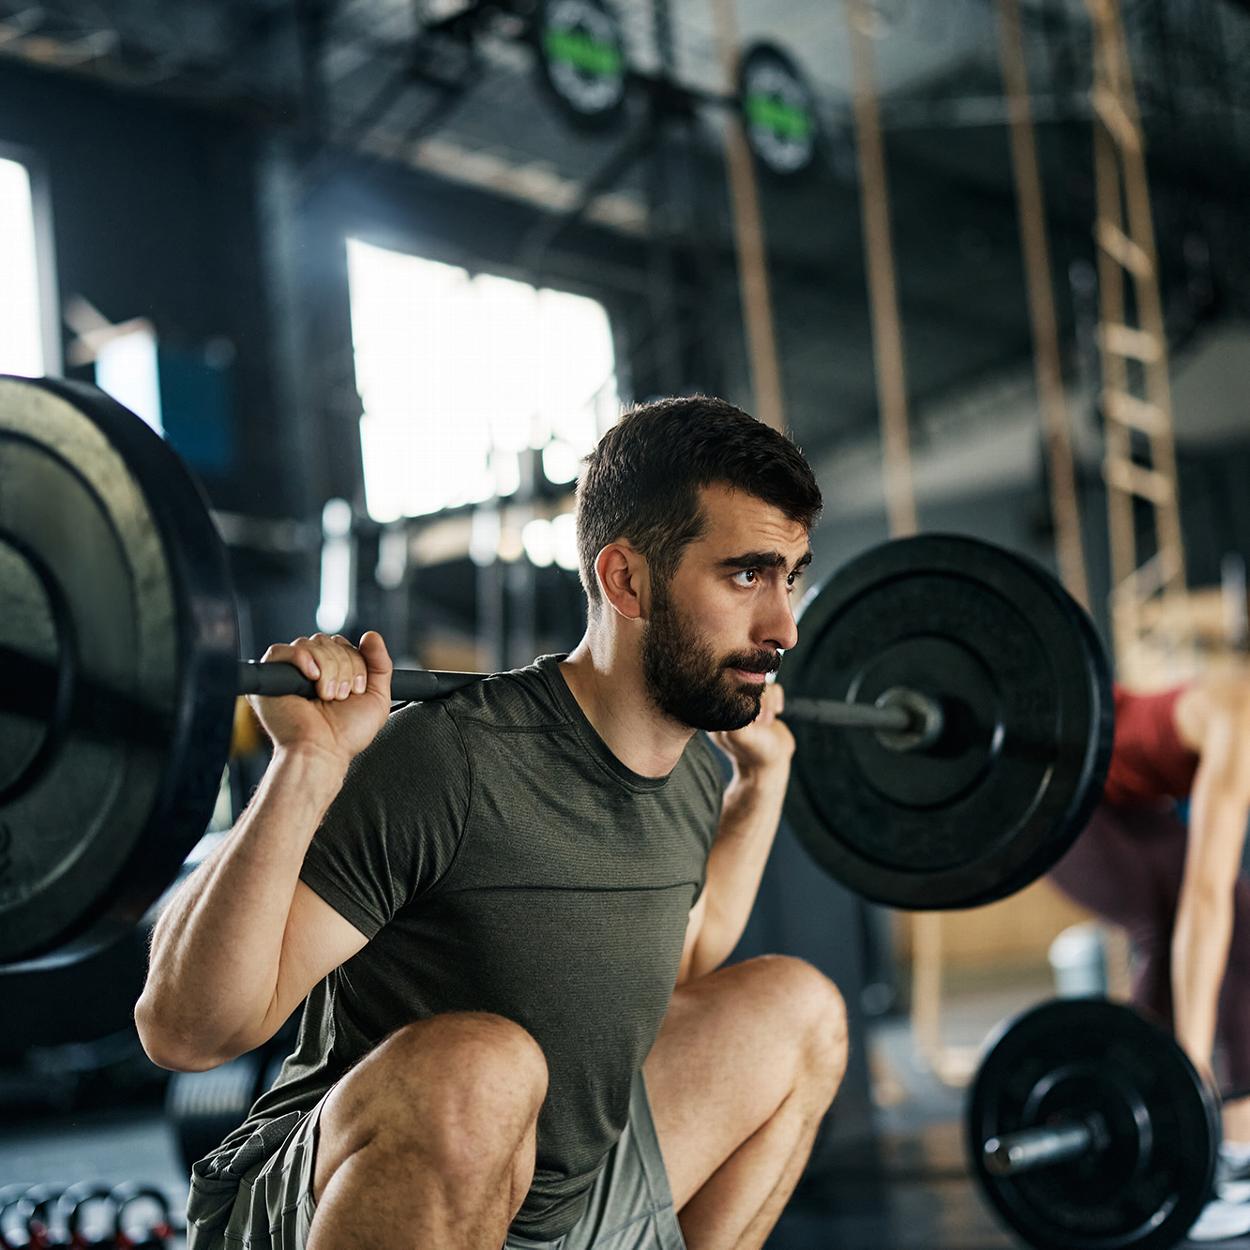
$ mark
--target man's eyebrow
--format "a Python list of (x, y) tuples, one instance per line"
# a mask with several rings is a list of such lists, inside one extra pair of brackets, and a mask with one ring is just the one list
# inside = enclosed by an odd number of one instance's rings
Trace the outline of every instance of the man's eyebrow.
[[(754, 569), (761, 568), (784, 569), (787, 563), (785, 556), (777, 551), (749, 552), (724, 558), (719, 563), (719, 567), (727, 569)], [(809, 549), (795, 564), (793, 573), (798, 574), (811, 563), (813, 556)]]

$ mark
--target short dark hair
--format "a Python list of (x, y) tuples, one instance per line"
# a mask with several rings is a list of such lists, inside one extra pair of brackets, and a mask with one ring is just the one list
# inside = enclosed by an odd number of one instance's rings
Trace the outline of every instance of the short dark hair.
[(722, 399), (698, 395), (653, 401), (628, 410), (588, 456), (577, 489), (576, 528), (581, 580), (592, 609), (601, 599), (593, 567), (600, 549), (623, 538), (643, 555), (660, 582), (667, 582), (676, 570), (685, 547), (703, 534), (707, 522), (699, 502), (699, 488), (719, 483), (759, 498), (810, 530), (821, 512), (822, 498), (812, 470), (798, 447), (787, 437)]

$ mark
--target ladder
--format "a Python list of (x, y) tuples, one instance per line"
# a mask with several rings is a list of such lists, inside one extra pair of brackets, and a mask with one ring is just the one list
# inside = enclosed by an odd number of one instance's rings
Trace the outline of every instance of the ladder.
[[(1172, 678), (1190, 671), (1195, 649), (1189, 617), (1180, 517), (1167, 349), (1142, 131), (1118, 0), (1085, 0), (1093, 24), (1093, 112), (1097, 263), (1100, 302), (1098, 340), (1102, 378), (1101, 404), (1105, 419), (1104, 476), (1107, 490), (1111, 575), (1111, 626), (1119, 676), (1124, 682), (1156, 681), (1162, 666)], [(1153, 519), (1153, 544), (1138, 534), (1137, 515), (1143, 502)], [(1131, 283), (1132, 301), (1126, 300), (1126, 284)]]

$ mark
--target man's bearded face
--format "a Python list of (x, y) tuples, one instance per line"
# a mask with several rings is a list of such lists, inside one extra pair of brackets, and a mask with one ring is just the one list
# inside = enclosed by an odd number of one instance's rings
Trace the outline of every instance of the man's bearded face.
[(743, 683), (731, 670), (772, 673), (779, 667), (781, 655), (769, 650), (750, 650), (718, 655), (694, 624), (671, 599), (668, 585), (657, 581), (654, 587), (652, 613), (644, 631), (642, 655), (645, 679), (650, 696), (663, 713), (682, 724), (709, 732), (734, 731), (750, 723), (759, 714), (764, 685)]

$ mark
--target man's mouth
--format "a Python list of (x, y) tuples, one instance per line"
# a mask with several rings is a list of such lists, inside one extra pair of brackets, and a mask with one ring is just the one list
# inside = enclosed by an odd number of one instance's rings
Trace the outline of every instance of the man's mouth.
[(780, 656), (758, 656), (749, 660), (746, 666), (727, 666), (729, 670), (739, 681), (754, 685), (764, 685), (768, 675), (777, 671), (780, 666)]

